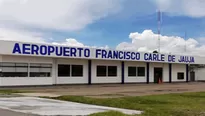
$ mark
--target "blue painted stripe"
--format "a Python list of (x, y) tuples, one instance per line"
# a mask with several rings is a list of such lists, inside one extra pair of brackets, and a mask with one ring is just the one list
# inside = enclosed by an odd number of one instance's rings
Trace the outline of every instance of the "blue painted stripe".
[(188, 79), (188, 67), (189, 69), (188, 64), (186, 64), (186, 82), (190, 81)]
[(122, 61), (121, 64), (121, 84), (124, 84), (124, 61)]
[(146, 68), (147, 76), (146, 74), (147, 80), (147, 84), (149, 84), (149, 62), (147, 62), (146, 67)]
[(173, 82), (172, 81), (172, 64), (170, 62), (169, 67), (169, 83)]
[(92, 84), (91, 81), (91, 74), (92, 70), (91, 72), (92, 68), (91, 70), (92, 61), (90, 60), (88, 60), (88, 84), (91, 85)]

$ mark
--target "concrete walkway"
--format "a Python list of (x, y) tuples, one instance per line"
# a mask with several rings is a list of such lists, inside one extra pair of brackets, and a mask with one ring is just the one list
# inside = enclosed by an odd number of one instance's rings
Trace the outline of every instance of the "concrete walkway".
[(73, 115), (71, 116), (80, 115), (88, 115), (93, 113), (104, 112), (110, 110), (120, 111), (121, 112), (127, 114), (139, 114), (143, 112), (139, 111), (131, 110), (115, 108), (107, 107), (92, 105), (78, 103), (63, 101), (49, 99), (33, 97), (13, 97), (11, 98), (0, 98), (0, 108), (3, 109), (10, 110), (15, 112), (19, 112), (23, 113), (41, 115), (46, 116), (53, 115), (51, 116), (58, 115)]

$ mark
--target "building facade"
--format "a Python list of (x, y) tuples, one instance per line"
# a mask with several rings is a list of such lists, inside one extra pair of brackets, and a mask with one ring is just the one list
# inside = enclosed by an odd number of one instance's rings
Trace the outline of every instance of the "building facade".
[(45, 44), (27, 43), (11, 41), (0, 41), (0, 86), (14, 86), (37, 85), (45, 85), (68, 84), (85, 84), (120, 83), (158, 83), (159, 80), (163, 82), (189, 82), (189, 73), (188, 66), (191, 64), (205, 64), (205, 58), (196, 56), (188, 56), (168, 54), (162, 54), (144, 53), (133, 51), (122, 51), (105, 49), (85, 48), (78, 47), (62, 46), (50, 44)]

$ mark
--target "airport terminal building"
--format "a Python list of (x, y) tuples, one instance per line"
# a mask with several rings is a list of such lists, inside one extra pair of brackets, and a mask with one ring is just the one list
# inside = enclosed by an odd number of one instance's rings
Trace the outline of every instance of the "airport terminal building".
[(163, 82), (169, 82), (167, 83), (178, 82), (187, 82), (190, 80), (188, 66), (191, 64), (205, 64), (205, 58), (196, 56), (188, 56), (169, 54), (164, 54), (144, 53), (133, 51), (124, 51), (105, 49), (86, 48), (66, 46), (62, 46), (50, 44), (42, 44), (11, 41), (0, 41), (0, 86), (14, 86), (37, 85), (47, 85), (70, 84), (91, 84), (114, 83), (158, 83), (159, 79)]

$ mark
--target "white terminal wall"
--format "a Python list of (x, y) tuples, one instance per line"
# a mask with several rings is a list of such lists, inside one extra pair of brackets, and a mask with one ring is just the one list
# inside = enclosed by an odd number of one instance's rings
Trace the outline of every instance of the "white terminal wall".
[[(184, 64), (172, 64), (172, 82), (182, 82), (186, 81), (186, 65)], [(177, 73), (179, 72), (183, 72), (184, 74), (184, 79), (181, 80), (177, 79)]]
[[(125, 83), (135, 83), (142, 82), (146, 82), (147, 78), (146, 80), (146, 72), (147, 74), (146, 67), (146, 63), (144, 62), (136, 62), (130, 61), (132, 62), (125, 62), (124, 65), (125, 63), (124, 67), (125, 65), (124, 70), (124, 76), (125, 78), (124, 79)], [(134, 76), (130, 77), (128, 75), (128, 68), (129, 66), (140, 67), (145, 67), (145, 76), (141, 76), (139, 77), (140, 76), (132, 77)]]
[[(53, 77), (1, 77), (0, 80), (0, 86), (7, 86), (24, 85), (52, 85), (53, 81), (52, 83), (52, 78), (55, 78)], [(6, 56), (2, 55), (4, 56), (0, 56), (0, 61), (3, 62), (21, 63), (46, 63), (53, 64), (53, 62), (52, 58), (38, 57), (33, 57), (17, 56)]]
[(58, 68), (58, 64), (62, 64), (75, 65), (83, 65), (83, 77), (72, 77), (70, 74), (70, 77), (58, 77), (57, 75), (55, 76), (57, 81), (56, 80), (56, 84), (87, 84), (88, 82), (88, 60), (78, 59), (57, 59), (56, 62), (57, 60), (56, 65), (56, 74), (58, 74), (57, 70)]
[(200, 69), (196, 69), (195, 72), (195, 79), (199, 81), (205, 81), (205, 68), (198, 68)]
[[(121, 62), (119, 61), (101, 60), (92, 60), (92, 70), (91, 68), (92, 73), (91, 75), (92, 77), (91, 82), (94, 83), (121, 83)], [(117, 76), (110, 77), (106, 76), (107, 77), (97, 77), (97, 73), (96, 75), (97, 69), (97, 65), (112, 66), (117, 66)]]

